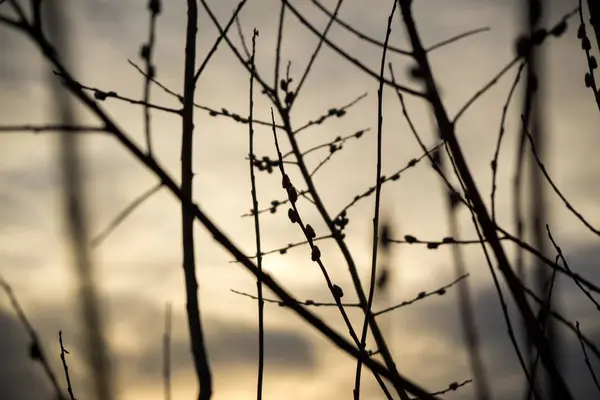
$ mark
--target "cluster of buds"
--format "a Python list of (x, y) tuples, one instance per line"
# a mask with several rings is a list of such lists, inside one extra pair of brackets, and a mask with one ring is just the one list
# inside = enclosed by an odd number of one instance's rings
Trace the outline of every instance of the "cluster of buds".
[[(597, 69), (598, 65), (596, 58), (593, 55), (588, 55), (588, 64), (590, 69), (590, 71), (585, 74), (584, 82), (586, 87), (594, 89), (596, 92), (595, 84), (593, 76), (593, 70)], [(591, 42), (586, 32), (585, 25), (581, 24), (578, 30), (577, 35), (581, 42), (582, 49), (588, 54), (591, 49)]]
[(348, 219), (346, 210), (344, 210), (333, 220), (333, 224), (339, 229), (339, 232), (342, 232), (349, 222), (349, 219)]
[[(286, 191), (290, 202), (292, 206), (288, 210), (288, 217), (292, 223), (297, 223), (301, 222), (298, 214), (295, 208), (295, 205), (298, 199), (298, 192), (292, 184), (288, 175), (284, 173), (282, 180), (282, 186)], [(316, 262), (320, 259), (321, 255), (320, 249), (315, 244), (314, 246), (313, 241), (316, 237), (315, 229), (308, 223), (304, 228), (304, 232), (306, 237), (308, 241), (311, 246), (311, 257), (312, 261)]]
[(285, 79), (281, 79), (280, 83), (280, 87), (281, 89), (285, 94), (284, 102), (289, 109), (295, 98), (295, 94), (293, 90), (291, 90), (290, 85), (293, 80), (293, 79), (289, 77)]
[(566, 20), (562, 20), (549, 31), (547, 29), (543, 28), (538, 29), (532, 33), (531, 37), (526, 36), (524, 35), (518, 38), (516, 42), (516, 52), (519, 57), (526, 57), (529, 52), (533, 46), (540, 46), (549, 35), (556, 37), (560, 37), (565, 33), (567, 28), (567, 24)]
[(267, 171), (269, 174), (273, 172), (273, 168), (279, 166), (279, 161), (277, 160), (273, 160), (266, 156), (265, 156), (260, 159), (256, 158), (253, 158), (252, 164), (260, 171)]

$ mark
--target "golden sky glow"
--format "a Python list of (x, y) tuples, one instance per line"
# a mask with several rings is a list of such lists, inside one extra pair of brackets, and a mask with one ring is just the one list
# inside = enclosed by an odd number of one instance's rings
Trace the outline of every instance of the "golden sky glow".
[[(142, 205), (92, 253), (103, 297), (119, 399), (161, 399), (162, 395), (160, 347), (165, 302), (174, 303), (174, 399), (194, 398), (196, 389), (188, 349), (181, 256), (180, 209), (173, 196), (162, 190)], [(57, 140), (52, 134), (0, 134), (0, 275), (10, 282), (39, 332), (59, 372), (57, 329), (62, 329), (70, 346), (76, 389), (85, 399), (85, 381), (77, 371), (81, 366), (80, 330), (62, 217), (61, 186), (56, 160)], [(328, 49), (323, 48), (292, 115), (296, 128), (365, 93), (369, 94), (343, 116), (298, 134), (303, 149), (370, 127), (361, 140), (351, 140), (314, 177), (326, 204), (335, 213), (374, 184), (378, 81), (365, 76)], [(600, 225), (598, 111), (583, 81), (586, 66), (573, 23), (565, 36), (547, 45), (549, 171), (556, 183), (592, 224)], [(518, 1), (422, 0), (414, 9), (425, 43), (432, 44), (470, 29), (488, 26), (492, 29), (432, 53), (432, 62), (451, 116), (513, 57)], [(216, 244), (199, 224), (196, 244), (201, 303), (215, 379), (215, 400), (247, 399), (255, 397), (257, 325), (255, 301), (230, 292), (230, 288), (254, 294), (256, 281)], [(139, 47), (146, 36), (148, 16), (142, 1), (70, 0), (76, 77), (84, 84), (140, 99), (144, 79), (126, 60), (139, 61)], [(196, 109), (195, 170), (196, 201), (247, 254), (255, 252), (253, 219), (240, 217), (251, 209), (247, 126)], [(287, 310), (273, 305), (266, 305), (266, 325), (268, 334), (265, 399), (350, 399), (355, 364)], [(439, 390), (470, 377), (462, 345), (453, 289), (443, 298), (434, 297), (381, 318), (401, 371), (429, 389)], [(84, 143), (86, 185), (92, 234), (98, 233), (131, 201), (158, 182), (109, 135), (89, 134)], [(51, 116), (44, 80), (48, 71), (30, 42), (4, 26), (0, 26), (0, 125), (47, 122)], [(425, 240), (439, 240), (448, 234), (441, 182), (425, 162), (403, 173), (398, 181), (383, 186), (382, 213), (393, 221), (398, 237), (409, 234)], [(458, 135), (481, 191), (489, 204), (492, 159), (502, 108), (517, 69), (512, 70), (458, 122)], [(499, 399), (511, 398), (505, 383), (514, 381), (514, 364), (489, 272), (479, 246), (465, 249), (482, 333), (490, 335), (484, 341), (485, 359), (498, 374)], [(396, 246), (393, 255), (395, 289), (388, 300), (378, 300), (379, 307), (413, 298), (417, 293), (435, 289), (455, 279), (448, 248), (432, 251), (416, 246)], [(244, 70), (224, 43), (198, 82), (197, 103), (247, 116), (249, 80)], [(182, 89), (185, 1), (165, 2), (159, 21), (156, 53), (157, 79), (179, 93)], [(298, 247), (285, 254), (265, 257), (265, 268), (300, 299), (329, 301), (331, 296), (306, 247)], [(593, 280), (592, 262), (599, 254), (598, 242), (553, 195), (549, 195), (552, 232), (581, 274)], [(384, 96), (384, 137), (383, 174), (388, 176), (423, 154), (408, 130), (395, 94), (389, 89)], [(261, 32), (257, 42), (257, 69), (271, 81), (279, 5), (275, 0), (250, 1), (242, 14), (241, 23), (248, 39), (254, 26)], [(499, 176), (498, 211), (500, 224), (512, 231), (511, 187), (521, 99), (511, 107)], [(350, 210), (347, 241), (366, 281), (370, 269), (373, 197), (367, 197)], [(161, 163), (179, 180), (180, 120), (155, 110), (152, 114), (154, 147)], [(346, 1), (339, 15), (361, 31), (383, 40), (390, 1)], [(291, 59), (291, 74), (297, 81), (318, 40), (289, 14), (283, 42), (283, 60)], [(302, 233), (288, 219), (282, 206), (276, 214), (260, 214), (265, 251), (302, 240)], [(142, 147), (144, 142), (142, 108), (109, 99), (101, 104)], [(334, 25), (329, 38), (376, 71), (382, 52)], [(320, 248), (333, 280), (346, 289), (348, 301), (353, 299), (349, 274), (332, 242)], [(285, 197), (278, 171), (257, 176), (260, 208)], [(411, 115), (428, 146), (436, 143), (430, 115), (420, 100), (406, 98)], [(588, 317), (594, 310), (580, 299), (563, 304), (572, 320), (579, 319), (590, 336), (600, 338), (600, 325)], [(201, 11), (198, 51), (201, 60), (218, 35), (205, 13)], [(276, 156), (270, 127), (256, 126), (257, 155)], [(14, 348), (26, 347), (1, 295), (0, 327), (9, 325)], [(326, 229), (310, 202), (299, 200), (301, 214), (321, 235)], [(328, 20), (308, 1), (292, 2), (322, 29)], [(551, 24), (576, 5), (577, 1), (553, 0), (548, 18)], [(211, 1), (222, 25), (229, 19), (237, 1)], [(390, 54), (399, 81), (409, 84), (406, 58)], [(256, 90), (256, 118), (270, 121), (270, 105)], [(326, 321), (347, 335), (339, 314), (332, 310), (317, 310)], [(152, 102), (177, 108), (178, 100), (153, 87)], [(369, 374), (365, 379), (365, 399), (380, 399), (381, 393)], [(402, 25), (395, 20), (391, 44), (407, 47)], [(466, 239), (476, 237), (466, 210), (461, 215), (461, 232)], [(446, 399), (471, 399), (472, 389), (468, 386)], [(322, 152), (307, 158), (313, 167), (328, 153)], [(300, 176), (289, 166), (291, 179), (300, 186)], [(18, 393), (26, 393), (26, 385), (15, 380)], [(359, 327), (362, 315), (352, 310), (352, 318)], [(80, 120), (94, 122), (84, 110)], [(322, 1), (331, 10), (337, 1)], [(15, 360), (26, 353), (14, 350)]]

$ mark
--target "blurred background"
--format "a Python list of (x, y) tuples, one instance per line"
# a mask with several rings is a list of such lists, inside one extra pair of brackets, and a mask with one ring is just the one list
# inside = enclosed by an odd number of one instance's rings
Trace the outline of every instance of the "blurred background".
[[(162, 340), (166, 302), (173, 305), (172, 371), (174, 400), (194, 397), (196, 389), (188, 342), (181, 249), (180, 206), (172, 195), (162, 189), (142, 204), (90, 253), (102, 309), (118, 399), (162, 399)], [(57, 330), (63, 331), (75, 396), (87, 399), (83, 333), (64, 211), (58, 133), (0, 133), (0, 275), (10, 283), (40, 337), (57, 372), (61, 372)], [(370, 129), (360, 139), (350, 140), (315, 175), (315, 182), (333, 216), (375, 183), (378, 84), (324, 45), (291, 115), (296, 128), (367, 93), (348, 113), (297, 134), (304, 150), (363, 129)], [(570, 20), (565, 36), (547, 39), (544, 49), (546, 162), (549, 174), (568, 199), (594, 226), (600, 225), (598, 109), (582, 79), (588, 67), (577, 36), (578, 16)], [(523, 30), (521, 2), (514, 0), (423, 0), (414, 3), (415, 16), (426, 46), (470, 30), (486, 26), (491, 29), (435, 51), (430, 56), (450, 116), (515, 57), (515, 39)], [(255, 395), (257, 358), (257, 303), (230, 290), (255, 293), (255, 279), (231, 259), (201, 226), (197, 225), (197, 272), (216, 400), (249, 398)], [(148, 18), (145, 0), (63, 0), (73, 76), (83, 85), (141, 100), (144, 78), (127, 60), (142, 65), (140, 46), (147, 40)], [(253, 220), (244, 215), (251, 209), (247, 126), (196, 108), (194, 162), (195, 200), (230, 238), (248, 254), (255, 252)], [(312, 399), (351, 398), (355, 363), (286, 309), (268, 303), (265, 308), (266, 349), (265, 398)], [(455, 288), (443, 296), (435, 296), (379, 317), (401, 373), (435, 392), (472, 377), (463, 343)], [(94, 238), (131, 202), (159, 182), (108, 133), (80, 133), (80, 151), (89, 234)], [(26, 36), (0, 23), (0, 126), (58, 122), (49, 76), (51, 69)], [(483, 357), (496, 399), (511, 399), (522, 393), (523, 378), (506, 332), (498, 298), (480, 246), (472, 245), (464, 248)], [(382, 213), (398, 240), (407, 235), (436, 242), (448, 235), (445, 199), (441, 181), (425, 160), (382, 187)], [(456, 131), (480, 190), (489, 205), (492, 161), (504, 105), (516, 73), (515, 67), (460, 118)], [(456, 278), (448, 245), (432, 251), (426, 246), (393, 244), (389, 255), (390, 281), (386, 296), (377, 296), (375, 310), (413, 298), (420, 292), (434, 290)], [(52, 394), (42, 370), (27, 354), (28, 339), (4, 295), (0, 298), (0, 399), (46, 399)], [(249, 76), (224, 42), (199, 80), (195, 102), (210, 108), (248, 116)], [(579, 222), (548, 189), (548, 222), (573, 270), (595, 283), (598, 279), (599, 240)], [(169, 89), (182, 94), (186, 10), (184, 1), (164, 3), (158, 22), (155, 52), (156, 78)], [(265, 269), (301, 300), (331, 301), (331, 295), (306, 245), (264, 257)], [(383, 174), (389, 176), (423, 154), (404, 118), (395, 92), (385, 91)], [(268, 81), (272, 81), (280, 1), (248, 1), (240, 15), (241, 27), (249, 43), (254, 28), (258, 29), (256, 67)], [(505, 142), (499, 160), (497, 203), (498, 224), (514, 233), (512, 186), (523, 96), (518, 91), (507, 114)], [(370, 265), (374, 198), (370, 195), (348, 210), (347, 241), (366, 283)], [(595, 308), (568, 278), (559, 276), (555, 293), (560, 311), (597, 344), (600, 334)], [(178, 182), (182, 123), (175, 115), (152, 111), (154, 154)], [(290, 61), (290, 75), (298, 81), (319, 39), (287, 12), (282, 46), (282, 67)], [(338, 16), (361, 32), (383, 41), (391, 2), (345, 1)], [(561, 358), (574, 394), (586, 399), (596, 395), (575, 336), (561, 335)], [(302, 232), (289, 222), (283, 206), (275, 213), (261, 213), (263, 250), (277, 249), (303, 240)], [(143, 108), (110, 98), (100, 104), (137, 143), (144, 147)], [(377, 72), (382, 52), (333, 23), (328, 38)], [(345, 289), (347, 302), (353, 300), (348, 270), (333, 242), (319, 244), (332, 280)], [(428, 146), (437, 145), (437, 133), (424, 101), (406, 95), (408, 111)], [(277, 173), (257, 173), (260, 209), (286, 197)], [(197, 59), (203, 60), (219, 33), (200, 6)], [(549, 27), (578, 5), (576, 0), (548, 0), (544, 21)], [(329, 18), (310, 1), (292, 1), (293, 5), (321, 31)], [(256, 126), (257, 156), (276, 157), (269, 126)], [(389, 53), (399, 83), (419, 87), (410, 77), (408, 57)], [(311, 202), (299, 200), (301, 215), (322, 236), (327, 229)], [(208, 2), (222, 25), (226, 25), (238, 2), (226, 0)], [(180, 107), (179, 100), (153, 85), (151, 102), (172, 108)], [(392, 26), (391, 45), (410, 49), (398, 14)], [(256, 90), (255, 118), (270, 121), (270, 101)], [(459, 213), (461, 238), (476, 239), (470, 216), (464, 207)], [(382, 399), (380, 389), (370, 375), (365, 373), (364, 399)], [(341, 332), (346, 332), (337, 310), (315, 310)], [(84, 107), (74, 102), (73, 114), (82, 125), (97, 122)], [(473, 399), (472, 384), (444, 396), (448, 399)], [(326, 149), (306, 157), (313, 168), (328, 154)], [(291, 180), (302, 190), (301, 177), (290, 168)], [(337, 1), (322, 0), (323, 6), (333, 11)], [(360, 311), (350, 311), (358, 327), (362, 317)], [(228, 36), (241, 45), (234, 28)], [(3, 2), (0, 13), (12, 15)]]

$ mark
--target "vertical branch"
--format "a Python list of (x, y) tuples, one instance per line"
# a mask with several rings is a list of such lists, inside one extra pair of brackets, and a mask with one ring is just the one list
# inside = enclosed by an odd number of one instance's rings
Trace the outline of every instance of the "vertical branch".
[[(64, 188), (63, 195), (67, 227), (71, 250), (74, 256), (73, 260), (78, 281), (85, 333), (87, 352), (92, 369), (92, 376), (96, 397), (101, 400), (108, 400), (113, 398), (107, 344), (104, 339), (102, 317), (94, 280), (93, 267), (88, 246), (89, 238), (85, 205), (85, 195), (83, 185), (82, 163), (79, 155), (80, 147), (80, 136), (73, 132), (63, 132), (59, 138), (59, 160)], [(63, 61), (69, 59), (69, 51), (68, 34), (66, 30), (66, 20), (62, 11), (67, 8), (56, 1), (48, 4), (48, 27), (55, 42), (55, 49), (60, 50)], [(51, 75), (56, 116), (64, 125), (76, 125), (72, 104), (65, 90), (56, 83)], [(40, 30), (39, 35), (43, 36)]]
[[(526, 67), (526, 84), (524, 96), (523, 123), (520, 139), (518, 159), (523, 160), (527, 129), (529, 122), (531, 126), (531, 139), (535, 146), (541, 160), (544, 160), (545, 146), (543, 106), (544, 95), (542, 91), (544, 87), (543, 70), (543, 58), (542, 47), (537, 44), (536, 38), (541, 35), (539, 30), (545, 3), (541, 0), (529, 0), (523, 4), (527, 35), (520, 42), (524, 44)], [(529, 225), (534, 247), (538, 249), (541, 254), (547, 254), (547, 243), (544, 232), (544, 227), (548, 217), (546, 209), (546, 199), (543, 183), (543, 176), (533, 156), (527, 157), (529, 168), (529, 192), (530, 196)], [(546, 282), (550, 279), (550, 270), (545, 267), (540, 259), (536, 257), (533, 266), (534, 287), (540, 297), (544, 295)], [(557, 364), (557, 347), (554, 321), (550, 321), (542, 327), (547, 336), (551, 354)], [(547, 387), (540, 391), (556, 400), (557, 392), (548, 376), (544, 374), (538, 380), (532, 372), (532, 382), (539, 382)], [(538, 357), (533, 354), (530, 341), (528, 351), (531, 365), (535, 365)], [(551, 303), (556, 296), (548, 297), (548, 306), (552, 307)], [(521, 255), (521, 261), (520, 265), (523, 269), (524, 261)], [(520, 278), (525, 279), (523, 274)]]
[[(540, 308), (537, 319), (544, 330), (550, 320), (549, 317), (551, 308), (550, 307), (551, 300), (556, 279), (556, 268), (552, 272), (550, 281), (546, 283), (549, 287), (544, 301), (540, 303)], [(537, 368), (539, 364), (539, 351), (533, 358), (531, 369), (531, 381), (529, 385), (528, 392), (526, 399), (531, 399), (532, 395), (535, 395), (539, 400), (539, 397), (536, 391), (536, 386)], [(553, 397), (553, 393), (551, 390), (551, 383), (547, 383), (549, 397)], [(546, 288), (542, 288), (542, 290), (546, 290)]]
[[(381, 60), (379, 85), (378, 90), (378, 114), (377, 137), (377, 155), (374, 214), (373, 221), (373, 232), (372, 255), (369, 288), (365, 310), (365, 316), (361, 334), (360, 346), (359, 350), (363, 351), (366, 347), (366, 341), (368, 330), (369, 320), (373, 318), (372, 310), (377, 274), (377, 260), (379, 240), (379, 213), (381, 196), (382, 176), (382, 149), (383, 127), (383, 99), (384, 73), (385, 63), (388, 45), (391, 32), (391, 25), (397, 4), (396, 0), (393, 0), (392, 10), (388, 18), (385, 38)], [(388, 368), (393, 375), (398, 373), (392, 357), (387, 346), (384, 345), (378, 349), (381, 353)], [(354, 393), (354, 399), (360, 398), (360, 389), (362, 362), (358, 360), (356, 369)], [(408, 395), (403, 387), (396, 385), (394, 386), (402, 400), (408, 400)], [(335, 16), (341, 4), (340, 0), (333, 16)]]
[(275, 96), (277, 99), (279, 94), (278, 87), (280, 86), (279, 79), (280, 74), (281, 52), (281, 46), (283, 38), (283, 31), (285, 12), (286, 6), (285, 2), (281, 2), (280, 15), (279, 14), (278, 31), (276, 49), (275, 59), (274, 74), (274, 83), (273, 88), (275, 92)]
[(61, 351), (60, 356), (62, 362), (66, 380), (67, 384), (67, 389), (69, 396), (71, 400), (75, 400), (75, 398), (71, 383), (69, 371), (68, 366), (65, 355), (69, 353), (64, 347), (62, 336), (62, 331), (59, 331), (59, 342)]
[[(462, 328), (470, 365), (474, 380), (474, 384), (478, 399), (482, 400), (491, 398), (485, 367), (480, 352), (480, 344), (475, 323), (475, 317), (472, 305), (472, 296), (469, 282), (464, 280), (457, 285), (458, 297), (458, 306), (462, 324)], [(456, 193), (448, 190), (444, 185), (450, 238), (451, 237), (459, 240), (460, 236), (459, 230), (458, 211), (459, 204)], [(457, 278), (466, 274), (465, 262), (463, 252), (461, 246), (456, 245), (451, 248), (453, 263)], [(447, 168), (438, 148), (435, 152), (439, 155), (431, 158), (439, 164), (433, 168), (438, 168), (442, 174), (447, 175)]]
[(151, 82), (155, 75), (155, 67), (152, 60), (155, 42), (156, 20), (161, 11), (161, 0), (149, 0), (148, 4), (148, 8), (150, 12), (149, 33), (148, 42), (142, 46), (141, 52), (141, 56), (145, 63), (145, 77), (143, 98), (144, 100), (144, 126), (146, 143), (149, 155), (152, 155), (152, 151), (150, 109), (147, 104), (150, 102), (150, 94)]
[(167, 303), (165, 313), (165, 328), (163, 338), (163, 378), (164, 400), (171, 400), (171, 341), (172, 319), (172, 308), (170, 303)]
[(250, 60), (251, 64), (250, 85), (250, 97), (249, 101), (250, 105), (249, 114), (249, 149), (251, 190), (255, 230), (257, 266), (260, 272), (257, 281), (258, 309), (259, 339), (259, 353), (258, 366), (257, 389), (257, 400), (262, 400), (262, 393), (264, 366), (264, 304), (262, 286), (262, 256), (260, 230), (259, 215), (259, 208), (256, 189), (256, 182), (254, 168), (255, 155), (254, 150), (254, 129), (253, 125), (254, 113), (254, 103), (253, 99), (254, 89), (255, 62), (256, 42), (256, 38), (259, 33), (255, 28), (252, 38), (252, 51)]
[(182, 122), (182, 138), (181, 161), (182, 224), (183, 266), (184, 271), (187, 302), (187, 314), (194, 365), (199, 384), (198, 400), (209, 400), (212, 394), (212, 381), (201, 321), (198, 293), (198, 286), (195, 269), (194, 230), (194, 219), (193, 210), (187, 205), (193, 203), (193, 158), (194, 106), (195, 83), (194, 79), (196, 56), (196, 40), (198, 25), (198, 12), (196, 0), (187, 0), (187, 19), (183, 99)]

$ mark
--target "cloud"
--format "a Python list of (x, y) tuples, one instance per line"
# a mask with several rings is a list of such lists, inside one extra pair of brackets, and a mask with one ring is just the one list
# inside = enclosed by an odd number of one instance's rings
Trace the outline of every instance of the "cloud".
[[(80, 368), (83, 349), (75, 306), (51, 297), (69, 282), (57, 196), (61, 186), (52, 166), (53, 139), (20, 136), (0, 139), (3, 156), (0, 162), (0, 186), (11, 190), (0, 194), (0, 262), (33, 303), (32, 318), (55, 355), (57, 329), (66, 331), (77, 388), (87, 387)], [(163, 192), (139, 208), (95, 254), (105, 296), (120, 385), (132, 382), (149, 386), (160, 379), (163, 298), (183, 298), (180, 266), (179, 211), (171, 196)], [(426, 44), (488, 24), (493, 30), (438, 51), (431, 56), (451, 110), (458, 108), (512, 56), (518, 1), (429, 1), (414, 4)], [(596, 142), (592, 116), (597, 116), (594, 101), (580, 84), (586, 65), (571, 23), (565, 38), (551, 41), (552, 123), (552, 161), (558, 171), (557, 182), (577, 202), (595, 203)], [(141, 1), (72, 1), (79, 60), (78, 76), (87, 84), (139, 98), (142, 78), (127, 64), (126, 57), (135, 59), (147, 34), (148, 15)], [(222, 118), (212, 118), (197, 112), (196, 186), (199, 203), (249, 254), (254, 245), (252, 220), (238, 218), (250, 208), (247, 155), (247, 128)], [(256, 370), (256, 335), (254, 302), (229, 295), (228, 288), (254, 287), (254, 281), (239, 265), (231, 265), (210, 236), (198, 230), (199, 276), (211, 359), (218, 373)], [(429, 300), (383, 318), (399, 331), (396, 349), (408, 375), (436, 389), (468, 376), (452, 288), (445, 297)], [(295, 127), (367, 91), (371, 94), (344, 117), (297, 136), (303, 149), (375, 124), (375, 79), (367, 78), (325, 47), (312, 71), (292, 117)], [(103, 137), (85, 142), (95, 226), (101, 227), (155, 180), (112, 139)], [(11, 123), (43, 120), (47, 103), (39, 84), (43, 78), (33, 48), (12, 31), (0, 44), (0, 85), (16, 90), (0, 93), (0, 106)], [(267, 330), (267, 367), (291, 380), (307, 371), (332, 371), (350, 378), (334, 382), (329, 372), (321, 384), (332, 399), (351, 384), (353, 362), (342, 360), (348, 371), (325, 359), (334, 351), (321, 351), (291, 322), (272, 311), (279, 318)], [(445, 235), (444, 210), (437, 179), (422, 164), (402, 175), (397, 184), (385, 186), (384, 197), (394, 208), (392, 218), (400, 219), (402, 232), (433, 239)], [(477, 297), (477, 315), (487, 362), (503, 397), (510, 398), (522, 383), (486, 267), (471, 271)], [(315, 178), (327, 207), (336, 211), (374, 182), (374, 132), (347, 146)], [(461, 143), (483, 192), (489, 183), (489, 160), (510, 78), (503, 80), (458, 124)], [(223, 43), (199, 85), (198, 102), (244, 114), (247, 109), (247, 74)], [(165, 2), (159, 22), (157, 77), (175, 89), (181, 88), (185, 4)], [(306, 298), (328, 300), (320, 272), (310, 261), (306, 246), (266, 260), (271, 273)], [(401, 292), (433, 288), (447, 266), (447, 253), (405, 247), (395, 261), (401, 261)], [(279, 0), (248, 5), (240, 18), (246, 34), (259, 27), (257, 66), (271, 80)], [(398, 169), (420, 154), (399, 111), (395, 94), (387, 91), (384, 172)], [(350, 211), (348, 241), (362, 273), (368, 264), (373, 198), (368, 198)], [(291, 58), (293, 76), (297, 81), (318, 41), (288, 13), (282, 66)], [(179, 120), (156, 112), (153, 116), (159, 160), (177, 178), (179, 171)], [(382, 39), (388, 5), (342, 7), (342, 17), (368, 34)], [(276, 215), (263, 214), (264, 244), (269, 249), (302, 239), (300, 231), (286, 219), (284, 207)], [(334, 27), (331, 38), (375, 70), (382, 51)], [(173, 372), (182, 375), (192, 370), (185, 318), (178, 314), (173, 341)], [(564, 282), (568, 315), (581, 320), (583, 329), (596, 339), (598, 334), (585, 300), (568, 282)], [(102, 104), (141, 145), (141, 110), (110, 100)], [(575, 387), (588, 390), (590, 381), (582, 366), (578, 342), (565, 341), (565, 358), (573, 367), (568, 373)], [(579, 232), (570, 247), (578, 250), (573, 264), (594, 279), (598, 275), (589, 266), (597, 253), (581, 246), (587, 240)], [(261, 206), (282, 196), (278, 174), (258, 176)], [(205, 13), (201, 11), (199, 54), (204, 56), (217, 36)], [(419, 129), (429, 140), (435, 136), (424, 105), (408, 104)], [(324, 244), (322, 249), (335, 282), (348, 285), (336, 254)], [(228, 20), (238, 1), (210, 1), (222, 24)], [(299, 9), (322, 29), (328, 21), (308, 2), (297, 2)], [(272, 133), (267, 129), (257, 131), (261, 155), (273, 155)], [(326, 231), (307, 201), (300, 200), (302, 214), (320, 233)], [(552, 1), (552, 18), (560, 15), (577, 1)], [(178, 102), (154, 88), (155, 102), (177, 106)], [(343, 332), (339, 317), (333, 310), (318, 312)], [(268, 120), (269, 105), (257, 94), (257, 113)], [(408, 60), (391, 56), (403, 81)], [(470, 265), (480, 265), (479, 248), (468, 253)], [(511, 158), (502, 160), (502, 183), (510, 172)], [(395, 24), (393, 41), (403, 43), (402, 31)], [(518, 107), (507, 132), (515, 132)], [(561, 228), (579, 223), (569, 217)], [(454, 398), (469, 395), (465, 387)], [(25, 92), (24, 83), (38, 86)], [(503, 216), (506, 204), (499, 201)]]
[[(128, 388), (156, 386), (156, 393), (160, 392), (163, 363), (162, 343), (164, 311), (152, 302), (131, 294), (113, 295), (105, 305), (114, 322), (108, 330), (112, 347), (111, 357), (116, 368), (117, 385)], [(230, 374), (253, 375), (258, 363), (258, 328), (245, 322), (207, 316), (203, 321), (210, 362), (214, 375)], [(49, 302), (46, 306), (29, 310), (28, 315), (40, 337), (55, 371), (60, 371), (59, 379), (62, 383), (62, 374), (56, 340), (58, 330), (62, 330), (66, 347), (69, 351), (68, 360), (74, 391), (87, 398), (85, 391), (90, 386), (83, 369), (84, 342), (78, 316), (74, 309)], [(0, 327), (3, 334), (0, 339), (0, 378), (12, 383), (0, 387), (0, 398), (47, 398), (47, 379), (27, 356), (27, 339), (24, 331), (10, 314), (2, 313), (0, 317)], [(305, 331), (295, 331), (285, 327), (272, 326), (265, 330), (265, 363), (272, 377), (308, 374), (317, 370), (318, 362), (313, 345)], [(171, 343), (171, 372), (173, 379), (188, 377), (193, 369), (186, 318), (179, 310), (175, 310)], [(29, 385), (32, 379), (43, 383), (39, 385)], [(3, 397), (3, 393), (21, 394)]]

